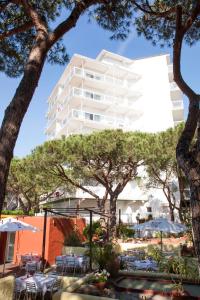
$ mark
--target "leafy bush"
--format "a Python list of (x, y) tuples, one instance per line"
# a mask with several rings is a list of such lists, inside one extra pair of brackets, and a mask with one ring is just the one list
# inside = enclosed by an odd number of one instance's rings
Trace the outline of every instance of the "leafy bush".
[(117, 230), (119, 237), (123, 238), (124, 239), (134, 237), (135, 231), (135, 230), (130, 228), (122, 223), (119, 226), (118, 224)]
[[(25, 215), (25, 213), (21, 210), (2, 210), (2, 215)], [(34, 216), (34, 212), (33, 211), (29, 211), (31, 212), (27, 213), (27, 215), (32, 216)]]
[[(101, 271), (105, 269), (105, 270), (110, 273), (111, 277), (115, 277), (116, 276), (118, 272), (120, 267), (120, 263), (118, 257), (118, 253), (115, 252), (115, 245), (111, 243), (108, 243), (103, 246), (100, 246), (96, 244), (93, 244), (92, 249), (92, 256), (93, 262), (97, 264), (100, 272)], [(89, 257), (89, 252), (87, 254)]]
[(65, 238), (64, 242), (64, 246), (81, 246), (82, 244), (81, 240), (79, 236), (75, 230), (73, 231), (72, 231), (70, 235)]
[[(103, 228), (102, 227), (99, 221), (95, 221), (97, 222), (93, 222), (92, 225), (92, 235), (95, 235), (99, 237), (100, 238), (104, 237), (105, 233), (105, 229)], [(89, 224), (84, 228), (83, 233), (83, 234), (87, 239), (88, 240), (89, 240), (89, 236), (90, 226)]]
[(148, 248), (147, 252), (148, 256), (149, 256), (159, 264), (163, 259), (163, 256), (161, 250), (157, 247), (155, 247), (151, 245), (149, 245)]

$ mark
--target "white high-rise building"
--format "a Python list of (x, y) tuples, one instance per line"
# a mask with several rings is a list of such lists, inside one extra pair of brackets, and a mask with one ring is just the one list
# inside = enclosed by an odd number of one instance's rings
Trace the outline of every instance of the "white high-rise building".
[(154, 132), (161, 131), (173, 126), (179, 122), (183, 121), (183, 105), (182, 94), (178, 87), (173, 80), (173, 67), (170, 63), (170, 59), (169, 54), (139, 59), (130, 59), (104, 50), (103, 49), (96, 59), (93, 59), (76, 54), (72, 58), (64, 72), (52, 92), (48, 100), (49, 105), (47, 115), (47, 124), (46, 131), (47, 139), (59, 138), (63, 135), (68, 135), (74, 133), (88, 133), (95, 130), (100, 130), (108, 128), (120, 128), (126, 131), (135, 130), (139, 130), (149, 132)]
[[(184, 111), (182, 95), (180, 90), (173, 80), (173, 67), (170, 63), (170, 58), (169, 54), (139, 59), (130, 59), (104, 50), (103, 49), (96, 59), (93, 59), (76, 54), (72, 58), (64, 72), (52, 92), (48, 100), (49, 106), (47, 114), (47, 124), (46, 131), (47, 139), (52, 139), (59, 138), (63, 135), (67, 135), (77, 133), (87, 133), (97, 130), (122, 128), (125, 131), (138, 130), (148, 132), (156, 132), (164, 130), (177, 124), (183, 121), (184, 117)], [(130, 182), (119, 196), (117, 207), (121, 209), (123, 221), (132, 220), (134, 223), (136, 214), (146, 212), (157, 216), (167, 213), (168, 209), (168, 205), (164, 196), (161, 190), (152, 190), (147, 192), (137, 186), (137, 182)], [(73, 206), (80, 202), (80, 199), (84, 199), (81, 205), (86, 206), (93, 206), (94, 200), (91, 195), (87, 195), (81, 190), (76, 190), (73, 195), (68, 195), (69, 203)], [(100, 185), (96, 187), (92, 187), (99, 196), (103, 195), (103, 189)], [(65, 207), (67, 202), (62, 200), (55, 199), (56, 206)]]

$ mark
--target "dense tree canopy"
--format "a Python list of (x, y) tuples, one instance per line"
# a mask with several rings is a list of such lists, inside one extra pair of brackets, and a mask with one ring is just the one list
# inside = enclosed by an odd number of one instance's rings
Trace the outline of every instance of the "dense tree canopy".
[[(137, 169), (143, 162), (144, 151), (146, 144), (145, 134), (137, 132), (133, 133), (124, 133), (120, 130), (106, 130), (99, 132), (95, 132), (89, 135), (75, 135), (55, 141), (50, 141), (39, 147), (34, 152), (36, 161), (40, 162), (42, 169), (47, 171), (47, 173), (57, 177), (64, 182), (70, 183), (77, 188), (80, 188), (91, 195), (96, 199), (101, 210), (105, 210), (105, 201), (109, 198), (109, 211), (111, 215), (111, 226), (113, 229), (116, 224), (116, 202), (118, 197), (128, 182), (134, 179), (137, 175)], [(104, 187), (104, 195), (102, 199), (91, 189), (86, 185), (92, 181)]]
[[(46, 200), (61, 186), (62, 182), (57, 178), (53, 177), (39, 169), (39, 166), (36, 164), (31, 155), (30, 155), (25, 158), (21, 159), (14, 158), (12, 161), (9, 174), (7, 187), (7, 191), (18, 199), (20, 206), (25, 214), (27, 214), (32, 210), (38, 213), (40, 202)], [(65, 189), (69, 190), (68, 186), (65, 185)]]
[[(180, 212), (181, 202), (182, 196), (179, 203), (176, 198), (174, 192), (177, 192), (178, 188), (179, 181), (178, 181), (176, 190), (174, 189), (172, 184), (173, 180), (177, 180), (182, 175), (178, 167), (175, 152), (176, 146), (181, 133), (183, 129), (184, 124), (180, 124), (174, 128), (171, 128), (165, 131), (156, 134), (152, 134), (148, 136), (149, 141), (145, 156), (145, 163), (148, 176), (147, 179), (147, 186), (150, 187), (162, 189), (167, 201), (168, 201), (170, 213), (171, 220), (174, 221), (175, 220), (174, 211), (178, 210), (180, 219), (182, 219), (182, 212)], [(181, 191), (179, 186), (179, 190), (184, 197), (184, 191)], [(184, 190), (185, 186), (181, 187)]]

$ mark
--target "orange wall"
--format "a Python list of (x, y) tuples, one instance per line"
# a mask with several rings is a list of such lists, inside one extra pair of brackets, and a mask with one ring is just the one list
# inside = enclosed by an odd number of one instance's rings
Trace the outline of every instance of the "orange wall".
[[(85, 219), (70, 219), (64, 218), (48, 217), (47, 220), (46, 236), (45, 255), (45, 259), (51, 264), (55, 263), (55, 258), (57, 255), (61, 255), (63, 243), (66, 236), (68, 236), (75, 226), (76, 226), (78, 232), (83, 241), (84, 239), (82, 232), (85, 226)], [(43, 228), (44, 217), (19, 217), (18, 219), (23, 221), (36, 227), (41, 230), (38, 232), (25, 231), (17, 232), (16, 234), (14, 251), (14, 255), (13, 259), (14, 263), (18, 263), (19, 257), (20, 255), (33, 252), (42, 255)]]
[[(18, 219), (25, 222), (38, 228), (39, 230), (38, 232), (26, 231), (22, 231), (16, 232), (15, 240), (14, 255), (13, 259), (14, 263), (17, 263), (19, 259), (19, 255), (22, 255), (28, 253), (38, 253), (40, 256), (42, 253), (42, 246), (43, 230), (43, 226), (44, 218), (42, 217), (19, 217)], [(49, 217), (47, 220), (47, 231), (48, 233), (49, 223)]]

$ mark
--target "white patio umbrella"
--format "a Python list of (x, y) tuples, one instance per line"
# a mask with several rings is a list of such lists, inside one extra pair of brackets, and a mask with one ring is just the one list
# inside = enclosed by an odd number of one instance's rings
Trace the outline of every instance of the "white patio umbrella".
[(138, 224), (133, 227), (135, 230), (146, 231), (146, 230), (151, 231), (156, 231), (161, 233), (161, 251), (162, 249), (162, 234), (163, 232), (172, 233), (179, 234), (177, 233), (183, 232), (187, 230), (187, 227), (184, 225), (183, 224), (170, 221), (164, 218), (156, 218), (158, 219), (151, 220), (147, 222), (140, 224)]
[[(25, 230), (33, 231), (34, 232), (39, 231), (39, 229), (33, 226), (22, 221), (18, 220), (15, 218), (5, 218), (0, 220), (0, 232), (13, 232)], [(3, 273), (4, 275), (5, 267), (5, 252), (4, 254), (4, 260)]]

